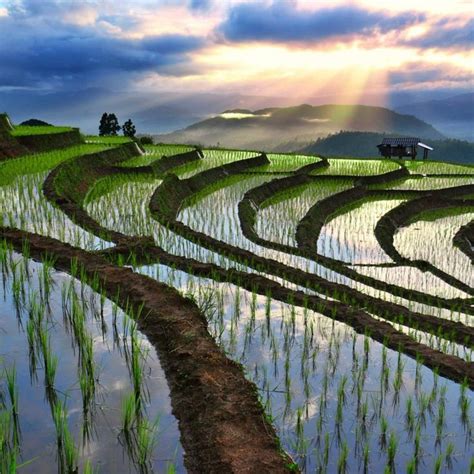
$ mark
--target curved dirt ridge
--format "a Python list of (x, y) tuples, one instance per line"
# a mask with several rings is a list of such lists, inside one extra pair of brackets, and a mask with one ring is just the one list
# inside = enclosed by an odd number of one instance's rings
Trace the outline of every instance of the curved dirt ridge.
[[(313, 245), (295, 247), (267, 240), (260, 237), (254, 228), (257, 212), (264, 202), (279, 193), (306, 183), (314, 182), (309, 176), (301, 175), (295, 175), (285, 178), (272, 180), (248, 191), (240, 202), (238, 207), (239, 219), (242, 232), (248, 239), (259, 245), (279, 251), (303, 257), (314, 261), (343, 275), (356, 281), (404, 298), (425, 304), (448, 309), (460, 306), (470, 314), (474, 314), (473, 309), (465, 305), (465, 299), (447, 299), (429, 295), (419, 291), (411, 290), (392, 284), (387, 283), (372, 277), (362, 274), (347, 266), (346, 262), (322, 255), (315, 251)], [(374, 197), (415, 196), (426, 195), (426, 191), (408, 191), (374, 190), (365, 190), (365, 197)], [(387, 266), (385, 263), (373, 266)]]
[(98, 282), (108, 298), (116, 302), (126, 311), (132, 310), (141, 316), (136, 320), (138, 327), (156, 349), (170, 388), (173, 412), (178, 419), (182, 442), (185, 452), (185, 465), (190, 473), (254, 472), (271, 473), (283, 473), (292, 471), (293, 462), (281, 449), (274, 429), (265, 416), (254, 385), (245, 379), (240, 365), (228, 359), (208, 332), (206, 319), (194, 302), (180, 295), (177, 290), (125, 267), (113, 265), (100, 256), (47, 237), (15, 229), (0, 227), (0, 237), (12, 245), (17, 252), (24, 252), (26, 243), (30, 256), (40, 261), (53, 258), (55, 268), (70, 274), (74, 261), (90, 283)]
[[(383, 250), (389, 255), (392, 260), (398, 263), (411, 265), (416, 267), (423, 271), (428, 271), (440, 278), (445, 279), (447, 274), (436, 267), (429, 262), (422, 260), (412, 260), (402, 256), (394, 246), (394, 236), (398, 229), (408, 225), (411, 220), (424, 211), (440, 209), (446, 209), (467, 206), (472, 206), (474, 209), (474, 201), (470, 199), (460, 199), (461, 196), (468, 196), (474, 193), (474, 185), (465, 185), (431, 192), (426, 196), (401, 204), (390, 211), (379, 220), (374, 230), (374, 234)], [(468, 289), (468, 293), (474, 295), (474, 289), (466, 285)], [(449, 199), (455, 193), (457, 199)]]
[(11, 135), (12, 126), (9, 119), (8, 115), (4, 114), (0, 114), (0, 162), (9, 159), (18, 157), (29, 153), (29, 151), (24, 145), (20, 144), (16, 138)]
[(472, 264), (474, 265), (474, 220), (469, 223), (461, 227), (455, 235), (453, 239), (453, 244), (458, 248), (470, 258)]
[(15, 137), (19, 143), (34, 153), (44, 152), (68, 147), (85, 143), (77, 127), (71, 130), (58, 133), (31, 135), (24, 135)]
[[(460, 359), (429, 348), (394, 329), (391, 325), (374, 319), (364, 312), (353, 309), (342, 303), (328, 301), (315, 296), (309, 296), (304, 293), (288, 289), (277, 283), (262, 276), (231, 269), (227, 270), (213, 264), (207, 264), (192, 259), (169, 254), (154, 244), (153, 240), (145, 237), (137, 237), (121, 235), (117, 247), (101, 251), (96, 253), (114, 261), (122, 257), (146, 264), (158, 262), (192, 274), (222, 282), (229, 282), (262, 295), (271, 294), (274, 299), (286, 302), (292, 299), (296, 305), (308, 308), (348, 324), (361, 333), (369, 334), (372, 338), (395, 350), (403, 348), (403, 352), (414, 358), (419, 357), (430, 359), (425, 365), (432, 368), (436, 368), (445, 376), (455, 381), (462, 382), (466, 376), (471, 385), (471, 377), (470, 373), (472, 365)], [(448, 321), (450, 334), (462, 334), (466, 329), (462, 324)], [(459, 337), (460, 342), (465, 343), (467, 338), (472, 338), (472, 332)], [(87, 229), (92, 232), (101, 227), (95, 220), (95, 227)], [(439, 334), (439, 327), (430, 327), (433, 333)], [(429, 325), (433, 322), (426, 315), (420, 315), (426, 318)]]
[[(152, 216), (162, 224), (183, 237), (203, 247), (221, 254), (230, 259), (246, 265), (256, 270), (282, 277), (293, 283), (330, 296), (337, 295), (337, 299), (348, 302), (357, 307), (367, 309), (392, 322), (404, 321), (406, 325), (437, 335), (441, 333), (448, 339), (464, 345), (474, 343), (474, 328), (467, 327), (463, 324), (414, 312), (403, 306), (378, 299), (362, 293), (347, 286), (329, 281), (316, 275), (286, 265), (274, 260), (260, 256), (251, 252), (218, 240), (206, 234), (194, 230), (176, 219), (179, 211), (187, 199), (192, 195), (192, 190), (196, 193), (202, 190), (208, 183), (206, 178), (199, 174), (192, 177), (192, 188), (186, 180), (181, 180), (173, 175), (168, 175), (158, 187), (150, 200), (150, 208)], [(247, 160), (242, 160), (239, 166), (234, 167), (236, 174), (239, 168), (249, 164)], [(466, 311), (472, 312), (472, 308), (466, 306)], [(211, 174), (215, 176), (220, 172), (216, 170)]]
[[(323, 227), (329, 219), (336, 216), (350, 206), (369, 197), (381, 195), (380, 190), (370, 190), (363, 186), (358, 186), (333, 195), (318, 202), (310, 208), (297, 227), (295, 238), (299, 247), (307, 251), (312, 251)], [(393, 246), (393, 237), (391, 246), (389, 233), (396, 231), (390, 222), (392, 210), (379, 221), (374, 232), (377, 239), (382, 248), (395, 263), (415, 267), (422, 271), (428, 271), (448, 284), (472, 296), (474, 291), (470, 286), (427, 262), (414, 261), (401, 257)], [(440, 196), (444, 196), (450, 193), (457, 192), (470, 194), (465, 188), (471, 188), (471, 185), (439, 190)], [(422, 195), (429, 199), (433, 195), (433, 191), (428, 191)], [(390, 193), (400, 193), (400, 191), (383, 190), (384, 196)], [(414, 201), (409, 201), (396, 208)], [(382, 227), (378, 229), (380, 221)], [(463, 202), (458, 200), (458, 205)]]

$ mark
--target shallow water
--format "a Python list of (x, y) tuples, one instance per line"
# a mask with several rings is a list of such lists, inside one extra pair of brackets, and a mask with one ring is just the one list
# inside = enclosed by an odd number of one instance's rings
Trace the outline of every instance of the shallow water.
[[(83, 286), (64, 273), (52, 271), (52, 286), (44, 322), (54, 355), (58, 357), (58, 365), (54, 387), (58, 400), (65, 401), (67, 408), (67, 422), (80, 455), (81, 465), (87, 460), (100, 472), (139, 472), (139, 467), (127, 454), (121, 429), (122, 423), (121, 409), (124, 398), (134, 391), (126, 356), (131, 352), (131, 335), (124, 313), (107, 300), (103, 300), (88, 287)], [(57, 448), (55, 427), (45, 389), (43, 362), (39, 356), (35, 376), (32, 370), (26, 327), (33, 307), (41, 302), (41, 287), (39, 282), (42, 278), (44, 266), (29, 260), (28, 267), (30, 278), (25, 284), (25, 293), (18, 305), (13, 281), (20, 281), (19, 276), (15, 277), (2, 274), (0, 290), (0, 369), (16, 367), (19, 396), (19, 415), (21, 435), (21, 461), (33, 461), (20, 472), (50, 473), (57, 470)], [(176, 419), (172, 414), (168, 386), (156, 352), (138, 331), (137, 336), (143, 354), (142, 359), (144, 413), (151, 422), (158, 420), (155, 438), (156, 445), (151, 458), (150, 469), (161, 473), (173, 464), (179, 472), (183, 472), (183, 452), (179, 440), (179, 432)], [(80, 348), (74, 338), (74, 332), (67, 323), (66, 312), (63, 302), (65, 292), (70, 285), (74, 286), (80, 304), (86, 306), (85, 330), (93, 343), (93, 356), (96, 366), (96, 398), (91, 410), (90, 438), (83, 438), (84, 423), (88, 416), (84, 415), (82, 398), (78, 380)], [(25, 260), (15, 255), (14, 260), (18, 262), (17, 273)]]
[[(329, 448), (327, 472), (337, 472), (337, 464), (347, 443), (347, 463), (351, 472), (363, 472), (363, 449), (367, 444), (369, 451), (369, 472), (382, 472), (387, 463), (387, 448), (381, 447), (383, 432), (382, 425), (386, 422), (386, 443), (392, 433), (397, 441), (394, 468), (401, 473), (414, 455), (416, 432), (419, 425), (419, 472), (432, 472), (437, 458), (453, 446), (452, 467), (443, 459), (444, 472), (467, 472), (474, 452), (472, 433), (472, 402), (465, 423), (461, 421), (459, 404), (460, 386), (435, 374), (412, 359), (355, 333), (350, 327), (314, 312), (250, 293), (233, 285), (216, 283), (157, 265), (140, 268), (141, 272), (174, 286), (185, 294), (192, 294), (197, 303), (206, 308), (210, 331), (229, 356), (244, 365), (247, 377), (256, 383), (265, 408), (274, 421), (283, 446), (306, 472), (312, 472), (324, 465), (326, 438)], [(344, 384), (343, 414), (338, 416), (338, 399)], [(407, 405), (412, 404), (413, 420), (407, 421)], [(472, 401), (472, 392), (467, 390), (467, 398)], [(429, 408), (425, 405), (430, 398)]]

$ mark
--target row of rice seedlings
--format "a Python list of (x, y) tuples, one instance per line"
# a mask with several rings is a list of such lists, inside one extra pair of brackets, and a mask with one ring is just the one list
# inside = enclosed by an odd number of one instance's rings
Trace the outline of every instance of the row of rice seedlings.
[[(0, 225), (14, 227), (57, 238), (63, 241), (86, 248), (104, 247), (108, 245), (74, 224), (62, 212), (47, 201), (42, 192), (42, 186), (49, 170), (63, 161), (84, 154), (100, 151), (103, 147), (91, 145), (82, 145), (51, 153), (16, 159), (0, 163), (1, 176), (0, 181), (0, 206), (3, 210), (0, 214)], [(44, 158), (42, 162), (38, 163), (38, 158)]]
[(328, 168), (318, 169), (311, 173), (315, 175), (319, 174), (330, 175), (342, 175), (355, 176), (376, 175), (399, 169), (399, 166), (396, 162), (388, 160), (376, 160), (362, 159), (358, 160), (354, 159), (332, 159), (328, 159), (330, 165)]
[(429, 161), (410, 161), (412, 160), (404, 162), (410, 173), (423, 174), (454, 174), (452, 175), (461, 174), (474, 174), (474, 167), (472, 166), (458, 164), (452, 163)]
[[(391, 324), (398, 330), (408, 335), (414, 340), (440, 352), (458, 357), (468, 362), (473, 362), (473, 348), (468, 345), (462, 345), (448, 340), (441, 330), (436, 334), (427, 333), (412, 327), (405, 326), (402, 322), (388, 322)], [(384, 319), (372, 314), (374, 318), (382, 320)]]
[[(457, 473), (471, 462), (463, 452), (465, 442), (470, 444), (471, 428), (470, 400), (465, 388), (460, 387), (459, 404), (447, 397), (458, 385), (447, 381), (441, 382), (437, 374), (424, 368), (421, 360), (413, 361), (372, 341), (368, 335), (362, 338), (345, 326), (308, 311), (272, 301), (270, 294), (265, 298), (230, 286), (192, 277), (178, 279), (173, 274), (168, 281), (163, 274), (161, 280), (174, 285), (180, 280), (180, 289), (186, 294), (193, 294), (210, 319), (209, 326), (216, 339), (231, 357), (244, 364), (248, 374), (256, 383), (262, 396), (262, 403), (276, 424), (285, 447), (308, 470), (347, 468), (357, 462), (365, 472), (386, 468), (387, 472), (408, 466), (426, 469), (440, 465)], [(460, 418), (452, 417), (456, 409)], [(447, 428), (449, 416), (453, 420)], [(465, 430), (457, 430), (459, 424)], [(434, 383), (429, 387), (430, 377)]]
[[(434, 221), (427, 220), (427, 216), (398, 231), (393, 241), (395, 246), (402, 256), (414, 260), (424, 260), (474, 288), (474, 278), (471, 262), (467, 256), (453, 245), (453, 238), (459, 228), (474, 219), (474, 213), (471, 209), (460, 215), (452, 215), (444, 217), (438, 213)], [(423, 241), (423, 245), (418, 244)]]
[(66, 401), (62, 401), (57, 398), (52, 407), (52, 415), (56, 431), (58, 454), (58, 465), (60, 472), (74, 473), (78, 472), (79, 452), (72, 435), (69, 429), (67, 420), (68, 416)]
[(371, 189), (387, 189), (402, 190), (427, 191), (460, 186), (465, 185), (472, 184), (472, 178), (457, 176), (453, 175), (452, 177), (422, 177), (414, 176), (392, 182), (373, 185), (370, 186)]
[(392, 262), (381, 248), (376, 239), (373, 231), (381, 217), (405, 201), (389, 199), (391, 200), (371, 200), (362, 202), (355, 209), (351, 208), (326, 222), (317, 241), (317, 247), (318, 253), (350, 263), (376, 264)]
[(15, 125), (12, 131), (11, 130), (11, 135), (16, 136), (40, 135), (61, 133), (68, 132), (74, 130), (70, 127), (60, 126), (35, 126), (19, 125)]
[(22, 465), (19, 465), (20, 451), (20, 444), (21, 438), (19, 420), (19, 398), (16, 367), (14, 365), (11, 367), (4, 366), (0, 374), (0, 472), (5, 473), (15, 472)]
[[(202, 248), (177, 235), (154, 220), (149, 214), (147, 203), (155, 188), (155, 183), (123, 183), (123, 179), (117, 188), (89, 203), (87, 207), (88, 212), (96, 219), (108, 227), (130, 235), (152, 235), (159, 246), (172, 253), (185, 256), (206, 262), (211, 262), (226, 268), (238, 268), (242, 266), (230, 261), (220, 255)], [(338, 283), (349, 284), (366, 293), (407, 306), (412, 306), (411, 302), (371, 288), (365, 285), (354, 282), (318, 265), (310, 266), (310, 262), (305, 259), (293, 259), (286, 255), (281, 256), (276, 252), (269, 252), (268, 256), (281, 259), (291, 266), (298, 266), (308, 271), (317, 273), (330, 280)], [(417, 304), (417, 311), (438, 315), (447, 311)], [(245, 265), (242, 269), (250, 271)], [(306, 262), (305, 266), (298, 262)], [(110, 182), (111, 188), (114, 182)], [(114, 208), (114, 212), (109, 211)]]
[(164, 156), (170, 156), (194, 150), (193, 146), (185, 145), (161, 144), (156, 145), (145, 145), (144, 147), (145, 151), (144, 155), (137, 156), (123, 162), (120, 166), (127, 167), (132, 167), (147, 166), (158, 159)]
[(303, 185), (299, 188), (277, 194), (270, 200), (263, 203), (256, 216), (255, 229), (259, 236), (264, 239), (285, 245), (296, 246), (295, 236), (296, 232), (296, 228), (300, 221), (311, 207), (317, 202), (332, 195), (352, 187), (352, 181), (340, 181), (342, 180), (326, 181), (316, 182)]
[(157, 440), (157, 435), (159, 428), (159, 416), (151, 423), (142, 412), (142, 408), (137, 404), (136, 393), (132, 392), (123, 399), (122, 408), (122, 423), (121, 438), (128, 455), (136, 465), (140, 473), (145, 473), (152, 472), (152, 463), (151, 465), (152, 456)]
[(262, 167), (255, 168), (254, 171), (279, 172), (289, 172), (294, 171), (301, 167), (321, 161), (320, 158), (314, 156), (295, 154), (280, 154), (270, 153), (266, 155), (270, 161), (270, 164)]

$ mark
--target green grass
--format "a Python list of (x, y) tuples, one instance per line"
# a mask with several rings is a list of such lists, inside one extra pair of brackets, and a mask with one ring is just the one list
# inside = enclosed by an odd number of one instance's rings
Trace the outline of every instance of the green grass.
[(72, 127), (60, 126), (62, 127), (50, 126), (25, 126), (19, 125), (15, 126), (11, 133), (14, 136), (42, 135), (47, 134), (54, 134), (68, 132), (72, 130)]
[(123, 136), (100, 136), (86, 135), (85, 139), (87, 143), (98, 144), (111, 144), (116, 145), (131, 142), (131, 138)]
[(43, 153), (31, 155), (26, 155), (21, 157), (0, 162), (0, 186), (5, 186), (12, 183), (14, 179), (21, 175), (38, 173), (46, 171), (53, 168), (63, 161), (77, 156), (89, 154), (101, 151), (107, 148), (105, 145), (95, 145), (88, 144), (84, 145), (77, 145), (59, 150), (55, 150)]

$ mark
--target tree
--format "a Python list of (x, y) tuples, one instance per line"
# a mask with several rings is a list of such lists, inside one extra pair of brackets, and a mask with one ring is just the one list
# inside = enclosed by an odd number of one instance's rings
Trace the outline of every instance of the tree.
[(118, 120), (115, 114), (110, 114), (104, 113), (101, 118), (99, 128), (99, 136), (105, 136), (112, 135), (116, 136), (118, 132), (121, 128), (119, 124), (118, 125)]
[(106, 113), (104, 113), (101, 118), (100, 120), (99, 131), (99, 136), (109, 135), (108, 134), (108, 114)]
[(134, 138), (136, 133), (136, 129), (131, 119), (128, 119), (123, 125), (122, 127), (123, 135), (127, 137)]
[(116, 115), (112, 113), (113, 114), (109, 114), (108, 118), (109, 128), (109, 134), (112, 135), (116, 136), (120, 130), (121, 128), (118, 122)]

